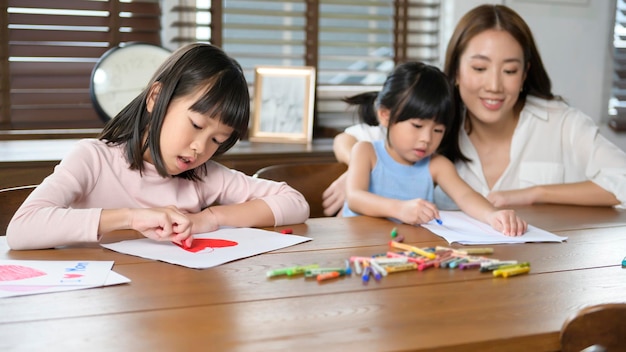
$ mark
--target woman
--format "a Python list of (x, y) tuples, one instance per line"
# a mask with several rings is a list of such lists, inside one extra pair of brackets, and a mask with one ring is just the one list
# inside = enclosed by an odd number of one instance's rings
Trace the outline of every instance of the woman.
[(461, 18), (449, 42), (444, 69), (455, 88), (456, 114), (464, 121), (459, 136), (461, 150), (469, 160), (456, 160), (456, 166), (462, 178), (497, 206), (525, 205), (541, 203), (552, 203), (597, 206), (612, 206), (626, 203), (626, 153), (601, 136), (593, 120), (578, 110), (570, 107), (551, 92), (551, 83), (543, 64), (529, 27), (517, 13), (504, 5), (483, 5), (475, 8)]

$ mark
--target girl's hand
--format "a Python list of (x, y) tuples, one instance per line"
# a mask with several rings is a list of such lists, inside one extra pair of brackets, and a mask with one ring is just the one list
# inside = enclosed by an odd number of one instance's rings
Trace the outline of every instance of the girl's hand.
[(404, 223), (415, 225), (423, 224), (440, 217), (436, 205), (423, 199), (412, 199), (414, 200), (401, 201), (397, 218)]
[(528, 226), (526, 222), (517, 216), (514, 210), (500, 210), (489, 214), (487, 218), (487, 222), (495, 229), (501, 232), (507, 236), (519, 236), (523, 235), (526, 231)]
[(191, 233), (195, 234), (198, 233), (203, 233), (215, 231), (219, 228), (218, 218), (209, 206), (202, 211), (198, 213), (192, 214), (186, 214), (190, 220), (192, 224), (191, 229)]
[(140, 232), (146, 237), (158, 241), (169, 241), (174, 242), (186, 247), (191, 247), (193, 239), (191, 236), (191, 222), (189, 218), (174, 206), (170, 206), (163, 208), (131, 209), (130, 228)]

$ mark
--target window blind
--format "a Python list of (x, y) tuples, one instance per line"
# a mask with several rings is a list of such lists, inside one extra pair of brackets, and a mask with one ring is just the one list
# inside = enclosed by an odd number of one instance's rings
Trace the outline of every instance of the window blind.
[(624, 0), (616, 0), (615, 20), (613, 44), (613, 61), (614, 69), (612, 93), (609, 103), (609, 114), (611, 117), (609, 121), (609, 126), (618, 131), (626, 131), (626, 4)]
[(6, 0), (0, 4), (0, 88), (1, 101), (0, 110), (0, 128), (5, 130), (16, 129), (53, 129), (102, 127), (102, 123), (93, 108), (89, 93), (89, 82), (92, 69), (100, 56), (110, 48), (122, 43), (138, 41), (160, 45), (160, 8), (158, 0), (110, 0)]
[(177, 4), (170, 9), (174, 14), (171, 25), (177, 33), (166, 45), (178, 45), (197, 40), (208, 41), (221, 47), (242, 65), (253, 95), (254, 67), (260, 65), (285, 66), (315, 66), (317, 73), (315, 137), (327, 130), (331, 132), (341, 130), (356, 121), (341, 99), (346, 96), (369, 90), (377, 90), (396, 63), (411, 60), (418, 60), (437, 65), (439, 61), (439, 36), (440, 0), (208, 0), (177, 0)]

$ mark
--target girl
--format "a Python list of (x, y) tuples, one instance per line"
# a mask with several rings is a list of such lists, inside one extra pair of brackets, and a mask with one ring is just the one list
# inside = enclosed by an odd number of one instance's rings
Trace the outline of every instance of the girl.
[(240, 65), (218, 48), (207, 44), (191, 44), (176, 51), (159, 68), (144, 91), (105, 126), (98, 140), (81, 140), (75, 147), (25, 201), (13, 217), (7, 229), (7, 242), (12, 249), (32, 249), (47, 248), (79, 242), (98, 242), (103, 235), (115, 230), (133, 229), (156, 241), (172, 241), (185, 246), (191, 246), (192, 234), (214, 231), (221, 226), (256, 227), (301, 223), (308, 219), (309, 207), (302, 194), (285, 184), (250, 177), (209, 160), (212, 156), (222, 154), (234, 145), (247, 130), (249, 119), (249, 96), (247, 84)]
[(528, 225), (511, 210), (498, 210), (483, 197), (468, 186), (458, 175), (451, 161), (462, 157), (457, 140), (459, 124), (455, 119), (450, 86), (445, 75), (435, 67), (415, 62), (410, 62), (398, 66), (388, 77), (379, 93), (365, 93), (349, 100), (371, 109), (362, 109), (361, 113), (376, 114), (381, 125), (387, 128), (386, 140), (371, 142), (360, 141), (353, 146), (347, 177), (347, 202), (343, 212), (344, 216), (363, 215), (392, 218), (408, 224), (421, 224), (439, 218), (438, 208), (433, 204), (434, 183), (440, 185), (467, 214), (490, 225), (495, 229), (509, 236), (520, 236), (526, 231)]

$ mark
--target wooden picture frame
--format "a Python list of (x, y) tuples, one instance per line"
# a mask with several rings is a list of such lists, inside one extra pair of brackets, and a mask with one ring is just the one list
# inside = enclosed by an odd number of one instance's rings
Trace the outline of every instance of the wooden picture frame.
[(257, 66), (255, 70), (255, 78), (253, 98), (253, 109), (252, 126), (249, 141), (272, 142), (303, 143), (307, 144), (312, 142), (313, 113), (315, 90), (315, 68), (310, 66), (291, 67)]

